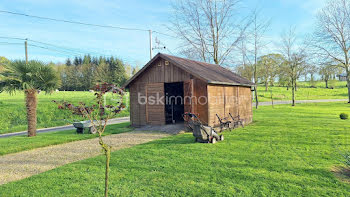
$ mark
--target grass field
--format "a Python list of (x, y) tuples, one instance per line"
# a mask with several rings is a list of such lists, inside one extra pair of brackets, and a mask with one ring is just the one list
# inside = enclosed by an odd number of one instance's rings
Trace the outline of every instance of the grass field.
[[(214, 144), (205, 144), (195, 143), (192, 134), (183, 134), (166, 138), (112, 153), (110, 180), (110, 196), (117, 196), (350, 196), (350, 184), (338, 180), (331, 171), (334, 167), (343, 165), (339, 162), (338, 148), (350, 150), (350, 120), (340, 120), (338, 115), (342, 112), (349, 112), (350, 105), (342, 103), (317, 103), (313, 104), (302, 104), (292, 107), (286, 105), (272, 106), (263, 106), (254, 111), (254, 123), (244, 128), (237, 129), (231, 132), (225, 132), (225, 141)], [(104, 156), (97, 157), (66, 165), (44, 173), (19, 181), (0, 186), (0, 196), (102, 196), (103, 192), (104, 164)]]
[[(50, 101), (55, 100), (64, 100), (77, 103), (80, 101), (91, 102), (94, 98), (93, 93), (87, 92), (55, 92), (51, 94), (41, 93), (38, 97), (39, 100), (38, 105), (38, 128), (43, 128), (66, 125), (75, 119), (82, 119), (76, 116), (72, 116), (69, 111), (58, 110), (56, 105)], [(19, 92), (13, 95), (5, 93), (0, 94), (0, 118), (0, 134), (19, 131), (23, 131), (27, 129), (26, 122), (26, 115), (23, 92)], [(335, 89), (328, 89), (324, 88), (324, 82), (316, 82), (316, 88), (309, 88), (309, 83), (305, 82), (300, 82), (298, 91), (296, 93), (296, 100), (303, 100), (328, 99), (347, 99), (347, 91), (345, 82), (335, 82)], [(287, 87), (270, 87), (274, 100), (291, 100), (291, 89), (287, 90)], [(271, 91), (266, 92), (263, 86), (259, 86), (259, 102), (271, 101)], [(129, 115), (129, 109), (128, 109), (117, 115), (120, 117)], [(128, 100), (126, 96), (124, 100)]]
[[(65, 143), (80, 140), (90, 139), (98, 137), (98, 135), (86, 134), (77, 134), (75, 130), (69, 130), (65, 131), (53, 132), (45, 133), (41, 133), (34, 137), (29, 138), (26, 136), (18, 136), (6, 138), (0, 138), (0, 156), (6, 154), (29, 150), (31, 149)], [(133, 129), (129, 127), (130, 123), (122, 123), (120, 124), (110, 125), (106, 127), (104, 135), (116, 134), (130, 131)]]
[[(316, 82), (316, 88), (310, 88), (310, 84), (307, 82), (298, 82), (298, 88), (296, 92), (296, 100), (306, 100), (329, 99), (347, 99), (348, 91), (347, 93), (346, 82), (339, 82), (339, 81), (334, 84), (335, 85), (334, 89), (326, 89), (324, 83), (324, 82)], [(272, 94), (273, 100), (291, 100), (292, 95), (291, 97), (292, 91), (290, 87), (288, 91), (286, 87), (269, 87), (269, 91), (265, 91), (265, 86), (259, 86), (258, 88), (259, 102), (271, 101), (271, 90)]]
[[(56, 104), (51, 101), (56, 100), (60, 101), (65, 100), (77, 104), (82, 101), (88, 103), (92, 103), (94, 98), (94, 93), (86, 92), (66, 92), (62, 91), (60, 92), (56, 92), (49, 94), (42, 93), (38, 95), (38, 105), (37, 114), (38, 128), (45, 128), (49, 127), (66, 125), (75, 119), (79, 119), (82, 120), (82, 118), (78, 116), (74, 116), (68, 111), (59, 110)], [(27, 129), (26, 112), (23, 92), (18, 92), (12, 95), (5, 93), (0, 93), (0, 133), (6, 133), (19, 131), (23, 131)], [(129, 110), (128, 108), (117, 116), (119, 117), (129, 116)], [(128, 100), (127, 98), (127, 94), (124, 100)]]

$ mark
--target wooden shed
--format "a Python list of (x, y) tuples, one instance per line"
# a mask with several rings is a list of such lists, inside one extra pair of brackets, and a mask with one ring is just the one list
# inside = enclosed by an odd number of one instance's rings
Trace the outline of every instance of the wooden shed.
[(221, 117), (228, 117), (229, 112), (234, 116), (240, 115), (245, 125), (252, 122), (252, 87), (254, 84), (248, 80), (218, 65), (205, 63), (159, 53), (150, 61), (137, 73), (125, 83), (124, 87), (129, 89), (130, 93), (130, 116), (132, 126), (155, 125), (160, 125), (177, 123), (182, 122), (182, 113), (187, 112), (197, 114), (203, 123), (212, 126), (216, 126), (219, 122), (216, 113)]

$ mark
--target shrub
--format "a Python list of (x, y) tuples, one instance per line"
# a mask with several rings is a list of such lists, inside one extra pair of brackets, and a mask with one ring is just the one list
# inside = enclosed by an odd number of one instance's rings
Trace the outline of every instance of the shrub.
[(340, 119), (344, 120), (348, 119), (348, 114), (344, 113), (342, 113), (338, 116), (340, 116)]

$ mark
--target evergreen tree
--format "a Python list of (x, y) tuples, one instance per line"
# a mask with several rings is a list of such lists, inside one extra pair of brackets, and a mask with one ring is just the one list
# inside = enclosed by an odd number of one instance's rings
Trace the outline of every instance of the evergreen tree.
[(99, 62), (97, 57), (93, 57), (92, 60), (92, 64), (97, 65), (98, 65)]
[(88, 54), (89, 55), (85, 55), (83, 59), (83, 64), (90, 64), (91, 62), (91, 56)]
[(137, 65), (136, 67), (134, 67), (132, 72), (132, 76), (136, 74), (140, 69)]
[[(112, 57), (107, 58), (102, 56), (98, 57), (92, 57), (89, 55), (85, 55), (83, 58), (79, 57), (75, 57), (73, 61), (74, 66), (67, 66), (59, 72), (61, 77), (62, 84), (61, 88), (64, 90), (88, 90), (92, 87), (95, 82), (104, 83), (102, 82), (112, 83), (116, 85), (121, 86), (128, 78), (127, 70), (129, 69), (128, 73), (131, 73), (131, 67), (126, 65), (120, 60), (118, 58)], [(68, 61), (73, 64), (67, 59), (66, 65), (69, 65)], [(132, 71), (135, 72), (135, 69)]]
[(75, 57), (74, 60), (74, 65), (77, 66), (80, 64), (79, 61), (78, 57)]
[(132, 75), (132, 69), (131, 65), (127, 64), (125, 66), (125, 71), (127, 79), (129, 79)]
[(72, 64), (70, 59), (69, 57), (66, 61), (66, 66), (71, 66)]
[(80, 56), (78, 59), (79, 64), (77, 65), (82, 65), (83, 64), (83, 60)]

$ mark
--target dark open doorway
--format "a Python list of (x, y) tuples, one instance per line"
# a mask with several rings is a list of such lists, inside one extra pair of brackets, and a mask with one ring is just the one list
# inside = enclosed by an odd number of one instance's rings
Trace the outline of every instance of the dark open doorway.
[(182, 114), (184, 113), (184, 104), (183, 100), (184, 96), (183, 82), (178, 82), (174, 83), (165, 83), (164, 88), (164, 92), (166, 96), (165, 103), (165, 112), (166, 124), (169, 124), (183, 122)]

